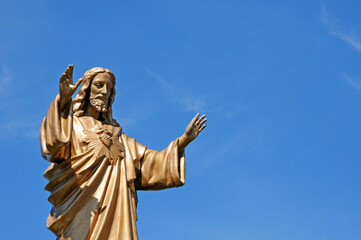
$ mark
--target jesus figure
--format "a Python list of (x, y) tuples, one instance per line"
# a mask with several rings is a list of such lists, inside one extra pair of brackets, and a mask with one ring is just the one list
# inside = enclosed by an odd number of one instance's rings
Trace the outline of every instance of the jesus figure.
[[(185, 182), (185, 161), (184, 150), (187, 145), (194, 140), (205, 127), (206, 118), (197, 114), (188, 125), (183, 135), (170, 143), (168, 147), (159, 152), (149, 149), (123, 133), (122, 129), (112, 116), (112, 105), (115, 95), (115, 76), (110, 70), (100, 67), (96, 67), (89, 70), (74, 85), (72, 78), (74, 66), (70, 65), (60, 77), (59, 86), (59, 93), (51, 104), (41, 125), (40, 136), (42, 156), (51, 163), (44, 175), (49, 181), (45, 189), (51, 193), (48, 199), (53, 206), (47, 220), (46, 226), (61, 240), (138, 240), (136, 225), (137, 190), (158, 190), (182, 186)], [(74, 99), (71, 98), (80, 84), (80, 89)]]

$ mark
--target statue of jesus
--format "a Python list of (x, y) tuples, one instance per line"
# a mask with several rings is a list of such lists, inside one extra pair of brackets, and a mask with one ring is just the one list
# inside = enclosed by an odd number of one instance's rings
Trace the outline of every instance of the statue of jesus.
[[(184, 134), (171, 143), (161, 152), (149, 149), (123, 133), (122, 129), (112, 116), (112, 105), (115, 95), (115, 76), (110, 70), (100, 67), (96, 67), (89, 70), (74, 85), (72, 78), (74, 66), (70, 65), (60, 77), (59, 86), (59, 93), (51, 104), (46, 116), (41, 124), (40, 137), (42, 156), (51, 163), (44, 175), (49, 181), (45, 189), (51, 193), (48, 199), (53, 206), (47, 220), (46, 226), (61, 240), (138, 240), (136, 226), (137, 190), (158, 190), (175, 187), (179, 187), (185, 184), (185, 161), (184, 150), (187, 145), (194, 140), (206, 126), (206, 119), (204, 115), (200, 117), (198, 113), (187, 126)], [(71, 98), (80, 84), (80, 89), (74, 99)]]

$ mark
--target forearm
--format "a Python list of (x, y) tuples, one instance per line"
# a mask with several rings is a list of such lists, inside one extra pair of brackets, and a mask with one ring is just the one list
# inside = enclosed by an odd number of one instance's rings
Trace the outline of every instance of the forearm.
[(59, 96), (59, 112), (63, 112), (70, 103), (72, 100), (72, 98), (70, 97), (63, 97), (60, 93)]
[[(72, 133), (72, 126), (73, 120), (71, 108), (71, 104), (62, 111), (60, 111), (59, 107), (60, 103), (59, 94), (55, 99), (50, 105), (49, 109), (46, 116), (43, 121), (41, 128), (40, 136), (42, 152), (44, 153), (43, 156), (46, 154), (53, 157), (59, 153), (60, 149), (67, 145), (70, 141)], [(49, 160), (49, 157), (45, 157)]]
[(180, 137), (179, 137), (178, 141), (180, 142), (178, 142), (179, 146), (179, 151), (183, 151), (186, 147), (192, 140), (187, 136), (184, 134)]

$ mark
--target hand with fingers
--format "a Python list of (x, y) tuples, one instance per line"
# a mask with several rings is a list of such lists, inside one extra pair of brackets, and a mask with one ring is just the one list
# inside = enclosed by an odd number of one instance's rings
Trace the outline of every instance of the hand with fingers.
[(60, 109), (64, 109), (69, 103), (71, 99), (72, 96), (82, 81), (82, 77), (77, 81), (75, 85), (73, 83), (73, 76), (72, 78), (73, 72), (73, 65), (69, 65), (68, 67), (61, 76), (59, 82), (60, 103)]
[(200, 117), (199, 118), (200, 114), (198, 112), (196, 115), (188, 125), (186, 128), (185, 132), (179, 139), (179, 145), (180, 149), (183, 149), (199, 135), (199, 134), (207, 125), (205, 124), (207, 120), (207, 117), (206, 119), (204, 114)]

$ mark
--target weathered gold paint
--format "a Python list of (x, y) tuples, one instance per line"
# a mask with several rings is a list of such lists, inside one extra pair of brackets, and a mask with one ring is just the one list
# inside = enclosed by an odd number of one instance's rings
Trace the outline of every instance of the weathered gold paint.
[[(172, 142), (161, 152), (149, 149), (123, 133), (121, 127), (112, 117), (112, 105), (115, 94), (115, 75), (107, 69), (101, 68), (94, 68), (87, 71), (75, 85), (72, 80), (73, 67), (71, 64), (60, 78), (59, 87), (59, 93), (51, 104), (46, 116), (41, 124), (40, 135), (42, 156), (51, 163), (44, 175), (49, 181), (45, 189), (51, 193), (48, 199), (53, 206), (46, 223), (48, 228), (61, 240), (69, 239), (74, 240), (138, 240), (136, 225), (137, 190), (158, 190), (182, 186), (185, 182), (185, 162), (184, 149), (205, 127), (206, 118), (197, 114), (188, 125), (184, 134)], [(81, 88), (73, 100), (72, 96), (80, 84)]]

